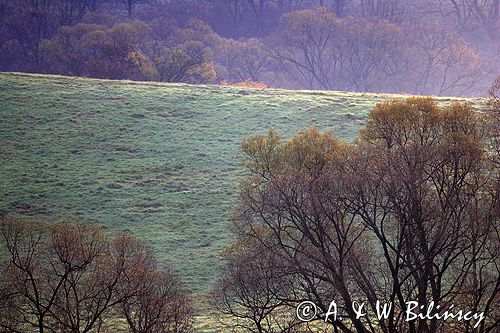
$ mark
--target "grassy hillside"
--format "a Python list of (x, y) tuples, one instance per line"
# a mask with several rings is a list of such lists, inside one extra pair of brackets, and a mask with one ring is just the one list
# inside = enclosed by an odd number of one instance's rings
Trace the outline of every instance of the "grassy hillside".
[[(48, 219), (61, 218), (99, 223), (112, 232), (127, 231), (148, 241), (154, 248), (161, 259), (171, 262), (194, 293), (206, 292), (218, 271), (218, 252), (231, 242), (227, 229), (235, 203), (239, 176), (245, 171), (239, 166), (238, 148), (242, 138), (252, 134), (265, 132), (272, 127), (285, 136), (312, 126), (335, 132), (338, 137), (351, 140), (363, 123), (367, 112), (378, 102), (399, 96), (391, 95), (307, 91), (261, 90), (246, 90), (230, 87), (112, 81), (50, 76), (5, 73), (0, 75), (0, 212), (37, 216)], [(440, 102), (447, 103), (452, 99), (441, 97)]]

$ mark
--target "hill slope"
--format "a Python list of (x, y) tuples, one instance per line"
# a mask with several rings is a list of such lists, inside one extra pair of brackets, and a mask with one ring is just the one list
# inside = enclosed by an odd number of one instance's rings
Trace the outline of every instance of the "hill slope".
[[(230, 87), (114, 81), (9, 73), (0, 74), (0, 211), (49, 218), (65, 218), (74, 220), (96, 222), (112, 232), (127, 231), (148, 241), (162, 260), (171, 262), (193, 292), (206, 292), (217, 273), (219, 251), (229, 244), (227, 229), (235, 203), (238, 181), (243, 171), (236, 156), (241, 139), (252, 134), (265, 132), (272, 127), (282, 134), (289, 135), (303, 128), (313, 127), (333, 131), (340, 138), (351, 140), (363, 124), (365, 115), (377, 102), (402, 96), (391, 95), (308, 91), (262, 90), (246, 90)], [(446, 103), (454, 99), (440, 98), (441, 102)], [(482, 106), (480, 100), (470, 101)]]

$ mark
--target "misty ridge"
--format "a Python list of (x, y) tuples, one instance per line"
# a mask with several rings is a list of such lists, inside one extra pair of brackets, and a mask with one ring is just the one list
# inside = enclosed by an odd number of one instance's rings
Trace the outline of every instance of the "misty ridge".
[(484, 96), (499, 71), (500, 59), (500, 12), (498, 0), (416, 0), (324, 0), (320, 1), (282, 0), (163, 0), (0, 0), (0, 71), (14, 71), (57, 74), (98, 78), (191, 83), (196, 84), (218, 83), (277, 88), (380, 92), (452, 96)]

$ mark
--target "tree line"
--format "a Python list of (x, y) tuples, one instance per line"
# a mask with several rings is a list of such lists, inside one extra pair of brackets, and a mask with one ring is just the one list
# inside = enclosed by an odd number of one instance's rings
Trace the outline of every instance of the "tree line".
[(0, 70), (51, 73), (102, 78), (198, 83), (254, 81), (277, 87), (297, 89), (331, 89), (353, 91), (394, 92), (442, 95), (480, 95), (492, 81), (500, 60), (498, 56), (499, 0), (470, 1), (343, 0), (320, 1), (218, 0), (197, 1), (87, 0), (1, 0), (0, 5)]

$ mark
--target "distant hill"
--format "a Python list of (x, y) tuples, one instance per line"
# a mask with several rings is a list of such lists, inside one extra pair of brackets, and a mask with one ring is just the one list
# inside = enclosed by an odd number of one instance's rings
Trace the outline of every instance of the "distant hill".
[[(0, 212), (37, 216), (46, 219), (61, 218), (98, 223), (111, 232), (127, 231), (150, 242), (160, 259), (173, 264), (189, 288), (197, 294), (208, 291), (220, 265), (218, 253), (231, 242), (227, 229), (236, 204), (238, 182), (244, 171), (239, 163), (238, 150), (242, 138), (274, 128), (286, 137), (301, 129), (315, 127), (333, 132), (342, 139), (352, 140), (363, 125), (366, 114), (378, 102), (404, 96), (379, 94), (314, 91), (260, 90), (231, 87), (102, 80), (55, 76), (12, 73), (0, 73)], [(479, 108), (485, 103), (478, 99), (469, 101)], [(463, 99), (437, 98), (442, 103)]]

